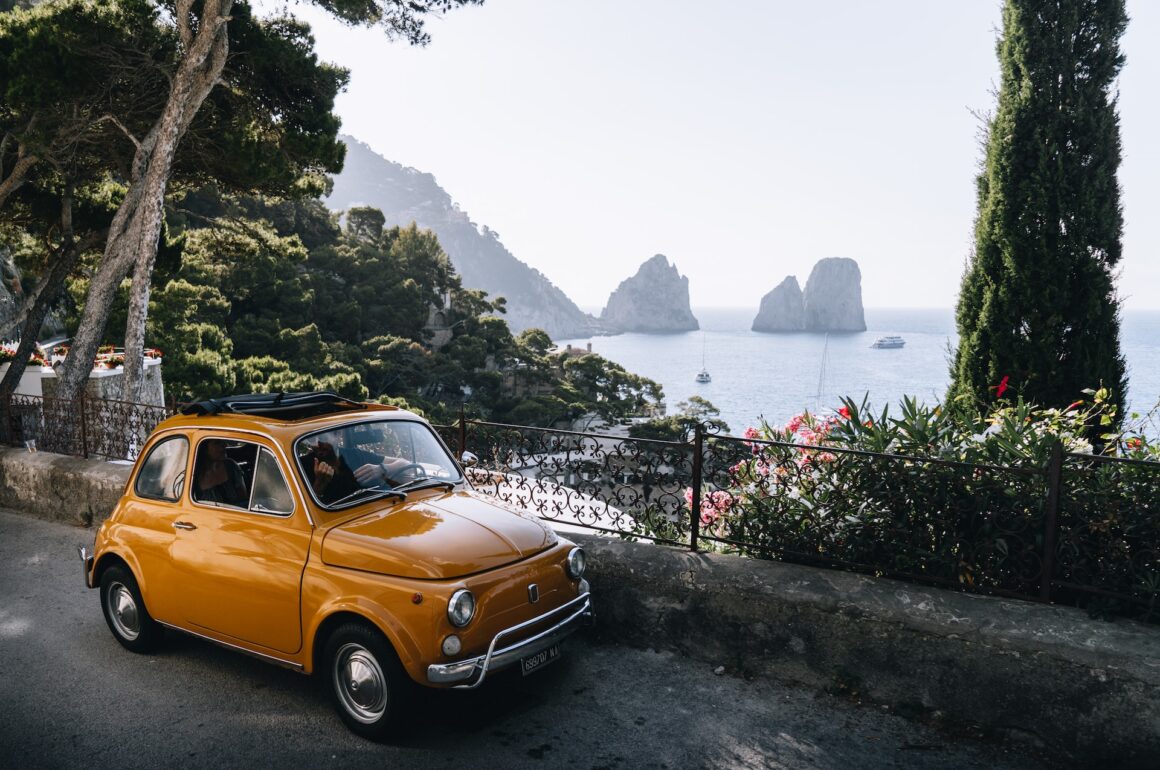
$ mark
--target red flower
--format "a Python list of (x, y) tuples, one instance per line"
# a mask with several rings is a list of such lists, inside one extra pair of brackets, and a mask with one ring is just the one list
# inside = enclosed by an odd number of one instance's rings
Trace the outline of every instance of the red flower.
[(1008, 387), (1009, 376), (1005, 375), (997, 386), (997, 390), (996, 397), (1001, 398)]
[(838, 414), (845, 419), (849, 420), (851, 415), (849, 410), (845, 405), (838, 410)]
[(1128, 448), (1134, 450), (1142, 448), (1142, 439), (1135, 437), (1130, 439), (1126, 442)]
[(1070, 411), (1076, 408), (1081, 405), (1082, 405), (1083, 401), (1081, 400), (1077, 400), (1068, 406), (1064, 411)]

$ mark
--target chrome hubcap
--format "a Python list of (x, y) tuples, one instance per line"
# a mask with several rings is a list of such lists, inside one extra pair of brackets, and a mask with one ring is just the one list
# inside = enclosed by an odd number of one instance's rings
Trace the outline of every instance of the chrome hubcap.
[(126, 586), (118, 582), (111, 584), (108, 594), (109, 613), (114, 625), (121, 636), (130, 641), (136, 639), (140, 631), (139, 624), (138, 609), (132, 594)]
[(379, 720), (385, 712), (387, 703), (386, 678), (374, 655), (360, 644), (349, 643), (342, 646), (336, 655), (332, 674), (335, 690), (346, 711), (359, 722), (370, 724)]

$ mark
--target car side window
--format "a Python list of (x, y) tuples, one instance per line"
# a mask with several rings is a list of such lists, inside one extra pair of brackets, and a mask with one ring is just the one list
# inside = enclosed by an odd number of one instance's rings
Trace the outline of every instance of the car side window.
[(211, 436), (202, 439), (197, 446), (191, 497), (197, 502), (211, 505), (244, 508), (249, 508), (251, 482), (254, 475), (254, 467), (259, 447), (255, 444), (222, 437)]
[(250, 504), (251, 510), (266, 513), (291, 514), (294, 508), (291, 493), (276, 459), (270, 450), (262, 448), (258, 455), (254, 476), (253, 493)]
[(178, 436), (164, 440), (155, 446), (144, 461), (135, 483), (134, 491), (138, 496), (175, 502), (180, 498), (184, 485), (189, 444), (186, 438)]

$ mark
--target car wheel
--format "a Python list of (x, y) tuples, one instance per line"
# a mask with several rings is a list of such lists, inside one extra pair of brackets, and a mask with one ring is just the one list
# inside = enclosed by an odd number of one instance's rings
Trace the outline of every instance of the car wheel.
[(411, 682), (389, 642), (378, 630), (359, 623), (348, 623), (339, 627), (330, 636), (325, 647), (326, 675), (332, 699), (344, 723), (356, 734), (377, 741), (385, 740), (397, 734), (408, 698)]
[(107, 623), (114, 636), (121, 645), (134, 652), (141, 653), (149, 652), (156, 648), (162, 639), (164, 630), (149, 614), (142, 599), (137, 583), (131, 571), (123, 565), (115, 565), (105, 570), (101, 577), (100, 590), (102, 608)]

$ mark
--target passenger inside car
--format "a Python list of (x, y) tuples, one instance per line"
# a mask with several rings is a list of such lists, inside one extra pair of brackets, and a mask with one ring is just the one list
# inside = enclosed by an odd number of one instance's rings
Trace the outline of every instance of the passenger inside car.
[(227, 455), (227, 446), (225, 440), (212, 438), (201, 442), (198, 449), (194, 489), (193, 489), (195, 501), (243, 507), (248, 505), (249, 493), (245, 475), (238, 463)]

